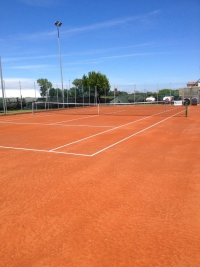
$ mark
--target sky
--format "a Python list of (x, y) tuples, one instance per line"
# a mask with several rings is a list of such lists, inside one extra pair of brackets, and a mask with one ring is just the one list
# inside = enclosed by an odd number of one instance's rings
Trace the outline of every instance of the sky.
[(132, 86), (142, 84), (143, 86), (154, 85), (161, 86), (161, 84), (171, 86), (186, 86), (187, 81), (197, 81), (200, 77), (200, 0), (194, 0), (103, 0), (6, 0), (1, 3), (0, 28), (0, 55), (2, 63), (2, 74), (7, 87), (11, 86), (11, 83), (18, 86), (20, 81), (22, 87), (26, 87), (28, 83), (32, 84), (40, 78), (46, 78), (55, 85), (61, 84), (60, 60), (59, 56), (57, 28), (54, 23), (58, 20), (63, 23), (59, 30), (59, 35), (62, 63), (63, 82), (65, 87), (70, 86), (74, 79), (79, 78), (91, 71), (101, 72), (106, 75), (110, 82), (111, 86)]

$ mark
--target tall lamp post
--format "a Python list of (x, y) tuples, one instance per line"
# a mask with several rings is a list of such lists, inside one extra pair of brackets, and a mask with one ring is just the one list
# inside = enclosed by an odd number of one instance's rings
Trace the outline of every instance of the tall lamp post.
[(62, 91), (63, 105), (63, 109), (64, 107), (64, 96), (63, 81), (62, 66), (62, 61), (61, 54), (60, 43), (59, 28), (60, 26), (61, 28), (62, 22), (56, 21), (55, 24), (56, 28), (57, 26), (58, 36), (58, 47), (60, 59), (60, 65), (61, 81)]
[(4, 86), (3, 82), (2, 69), (1, 60), (1, 56), (0, 58), (0, 72), (1, 82), (2, 94), (3, 104), (4, 114), (6, 114), (6, 107), (5, 103), (6, 103), (5, 97)]

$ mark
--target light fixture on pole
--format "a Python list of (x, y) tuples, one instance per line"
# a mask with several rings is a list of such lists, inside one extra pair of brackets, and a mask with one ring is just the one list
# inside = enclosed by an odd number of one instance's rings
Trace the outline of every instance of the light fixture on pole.
[(64, 106), (64, 94), (63, 81), (62, 66), (61, 50), (60, 47), (60, 40), (59, 27), (61, 27), (62, 23), (63, 22), (56, 21), (55, 24), (56, 28), (57, 26), (58, 36), (58, 47), (60, 59), (60, 66), (61, 80), (62, 92), (63, 104), (63, 108)]

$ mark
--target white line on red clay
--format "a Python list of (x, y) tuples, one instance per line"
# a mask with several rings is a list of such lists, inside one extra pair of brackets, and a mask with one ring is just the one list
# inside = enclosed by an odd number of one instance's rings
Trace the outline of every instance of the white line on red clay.
[[(159, 114), (161, 114), (164, 112), (158, 112), (160, 113), (153, 114), (153, 115), (142, 118), (128, 123), (115, 127), (113, 127), (113, 128), (99, 133), (83, 138), (67, 144), (57, 147), (51, 150), (52, 151), (54, 151), (61, 148), (72, 145), (73, 144), (86, 140), (99, 135), (106, 133), (110, 131), (115, 130), (119, 128), (121, 128), (128, 125), (136, 123), (136, 122), (144, 120), (155, 116)], [(181, 112), (175, 114), (175, 115), (180, 113)]]
[(20, 148), (8, 146), (0, 146), (0, 148), (7, 149), (12, 149), (17, 150), (28, 151), (43, 152), (47, 153), (60, 154), (73, 155), (78, 156), (82, 156), (91, 157), (91, 155), (87, 154), (74, 153), (68, 152), (61, 152), (57, 151), (45, 150), (40, 149), (24, 148)]
[(144, 120), (150, 117), (144, 117), (146, 118), (139, 119), (135, 121), (131, 122), (128, 123), (123, 125), (119, 126), (113, 128), (99, 133), (83, 138), (67, 144), (57, 147), (51, 150), (52, 151), (54, 151), (61, 148), (72, 145), (73, 144), (86, 140), (91, 138), (105, 133), (110, 131), (115, 130), (122, 127), (135, 123), (139, 121)]
[(52, 124), (41, 123), (37, 123), (31, 122), (31, 123), (15, 122), (1, 122), (0, 120), (0, 124), (11, 124), (15, 125), (15, 124), (19, 125), (17, 124), (22, 125), (37, 125), (52, 126), (58, 126), (71, 127), (75, 126), (73, 127), (91, 127), (96, 128), (94, 127), (99, 128), (111, 128), (116, 126), (103, 126), (99, 125), (101, 126), (97, 125), (79, 125), (73, 124), (75, 125), (71, 124), (64, 124), (58, 123), (60, 124), (56, 123), (54, 124), (50, 123)]
[(151, 126), (144, 128), (144, 129), (137, 132), (117, 142), (105, 148), (100, 150), (95, 153), (92, 154), (92, 156), (94, 156), (114, 146), (127, 140), (128, 139), (129, 139), (134, 136), (139, 134), (153, 127), (154, 127), (159, 124), (169, 119), (182, 112), (184, 112), (182, 111), (180, 112), (179, 112), (171, 116), (160, 121), (156, 123), (151, 125)]

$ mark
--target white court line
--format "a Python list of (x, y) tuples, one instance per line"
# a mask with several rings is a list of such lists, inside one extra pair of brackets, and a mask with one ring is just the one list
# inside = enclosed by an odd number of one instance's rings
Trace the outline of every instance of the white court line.
[(99, 133), (83, 138), (67, 144), (57, 147), (51, 150), (51, 151), (55, 151), (56, 150), (64, 147), (69, 146), (76, 143), (89, 139), (102, 134), (109, 132), (113, 130), (115, 130), (122, 127), (135, 123), (139, 121), (144, 120), (153, 116), (150, 116), (140, 119), (137, 120), (123, 125), (119, 126), (113, 128)]
[(97, 125), (96, 126), (94, 125), (78, 125), (68, 124), (70, 125), (66, 124), (54, 124), (50, 123), (52, 124), (38, 123), (33, 123), (35, 122), (31, 123), (15, 122), (11, 122), (5, 121), (7, 122), (1, 122), (0, 120), (0, 124), (9, 124), (16, 125), (14, 124), (21, 125), (37, 125), (52, 126), (56, 126), (71, 127), (75, 126), (76, 127), (85, 127), (92, 128), (90, 127), (97, 128), (111, 128), (116, 126), (103, 126), (99, 125), (101, 126)]
[(133, 137), (134, 136), (139, 134), (153, 127), (154, 127), (159, 124), (169, 119), (182, 112), (184, 111), (181, 111), (173, 115), (158, 122), (148, 127), (144, 128), (144, 129), (137, 132), (117, 142), (105, 148), (100, 150), (97, 152), (92, 154), (92, 156), (94, 156), (112, 147), (125, 141)]
[[(68, 146), (69, 146), (76, 143), (89, 139), (102, 134), (106, 133), (110, 131), (112, 131), (125, 126), (135, 123), (139, 121), (141, 121), (155, 116), (156, 115), (161, 114), (164, 112), (160, 112), (155, 114), (154, 114), (150, 116), (145, 117), (132, 122), (130, 122), (126, 124), (119, 126), (113, 128), (99, 133), (83, 138), (67, 144), (57, 147), (51, 150), (52, 151)], [(175, 115), (180, 113), (184, 111), (182, 111), (173, 115), (174, 117)]]
[(87, 118), (95, 117), (96, 116), (100, 116), (98, 115), (90, 115), (90, 116), (78, 118), (69, 120), (62, 121), (53, 123), (51, 123), (52, 125), (55, 124), (59, 124), (63, 122), (68, 122), (72, 121), (79, 120)]
[(43, 152), (47, 153), (62, 154), (68, 154), (72, 155), (81, 156), (91, 157), (91, 155), (89, 154), (72, 153), (68, 152), (62, 152), (47, 150), (38, 149), (26, 148), (21, 148), (6, 146), (0, 146), (0, 148), (7, 149), (12, 149), (17, 150), (28, 151)]
[[(125, 141), (130, 138), (143, 132), (169, 119), (182, 112), (184, 111), (181, 111), (177, 113), (156, 123), (150, 126), (127, 137), (105, 148), (100, 150), (95, 153), (91, 154), (85, 154), (66, 152), (60, 152), (52, 150), (45, 150), (26, 148), (19, 148), (7, 146), (0, 146), (0, 148), (6, 149), (10, 149), (26, 151), (44, 152), (46, 153), (63, 154), (70, 155), (81, 156), (92, 157), (114, 146)], [(136, 121), (132, 122), (133, 123), (140, 121), (144, 119), (148, 118), (150, 117), (145, 117), (147, 118), (140, 119)], [(117, 127), (118, 128), (122, 127), (126, 125), (128, 124)], [(89, 136), (88, 138), (81, 139), (84, 140), (90, 138)], [(108, 131), (104, 131), (106, 132), (110, 131), (109, 129)], [(76, 140), (75, 142), (72, 143), (76, 143)], [(129, 124), (131, 123), (127, 123)], [(99, 134), (101, 134), (100, 132)], [(95, 134), (94, 136), (96, 136)], [(80, 141), (79, 139), (78, 141)]]
[[(13, 119), (0, 121), (0, 123), (5, 123), (3, 122), (7, 123), (5, 122), (12, 123), (12, 121), (14, 125), (14, 122), (19, 121), (26, 119), (42, 118), (44, 117), (55, 116), (55, 113), (54, 115), (50, 114), (52, 115), (35, 116), (34, 116), (31, 114), (30, 113), (31, 117), (25, 118), (18, 118), (14, 119), (16, 118)], [(43, 124), (46, 125), (54, 125), (61, 124), (61, 122), (68, 122), (77, 120), (81, 120), (87, 118), (95, 117), (96, 116), (100, 116), (98, 115), (92, 115), (90, 116), (82, 117), (74, 119), (68, 120), (57, 122), (56, 122), (49, 124)], [(23, 123), (26, 124), (30, 124), (28, 123)], [(34, 123), (37, 124), (41, 124), (39, 123)]]
[[(8, 120), (4, 120), (6, 123), (6, 121), (10, 122), (14, 121), (18, 121), (26, 119), (42, 118), (44, 117), (51, 116), (49, 115), (37, 116), (36, 114), (34, 117), (32, 113), (22, 113), (24, 114), (19, 114), (9, 115), (6, 117), (4, 118)], [(24, 115), (27, 117), (19, 117), (16, 115)], [(31, 116), (28, 116), (29, 115)]]

